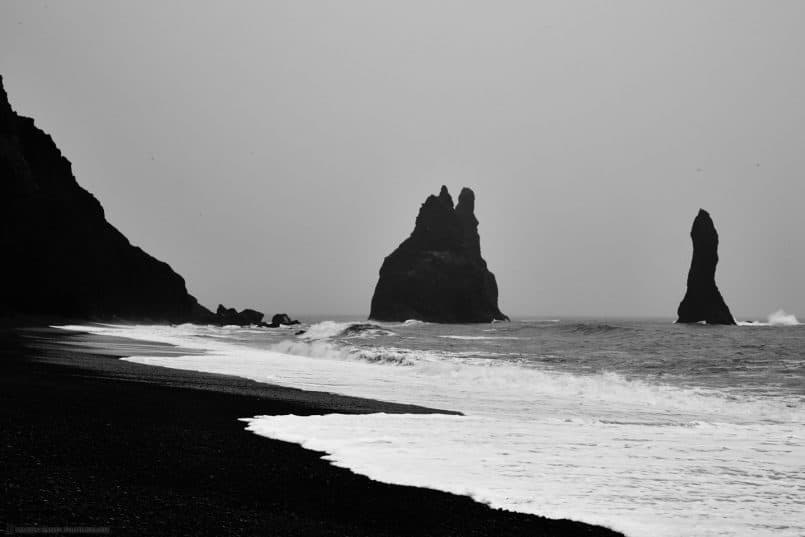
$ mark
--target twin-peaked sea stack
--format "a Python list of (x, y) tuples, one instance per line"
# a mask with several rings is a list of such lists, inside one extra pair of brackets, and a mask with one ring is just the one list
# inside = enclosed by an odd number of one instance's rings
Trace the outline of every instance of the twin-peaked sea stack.
[(446, 187), (442, 186), (439, 196), (430, 195), (420, 209), (413, 232), (397, 249), (384, 260), (371, 303), (370, 319), (382, 321), (402, 321), (410, 319), (443, 323), (477, 323), (509, 319), (498, 309), (498, 290), (496, 280), (481, 255), (477, 220), (474, 213), (475, 195), (468, 187), (461, 190), (456, 207)]
[(700, 209), (691, 229), (691, 237), (693, 244), (693, 255), (687, 281), (687, 292), (678, 309), (678, 323), (685, 323), (705, 322), (709, 324), (717, 324), (732, 325), (736, 324), (734, 319), (715, 283), (715, 273), (718, 260), (718, 234), (711, 218), (707, 211)]

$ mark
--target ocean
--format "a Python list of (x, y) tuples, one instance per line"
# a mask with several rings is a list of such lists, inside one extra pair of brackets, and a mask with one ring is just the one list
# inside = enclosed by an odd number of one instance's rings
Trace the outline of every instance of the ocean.
[(382, 482), (426, 487), (469, 496), (495, 507), (556, 518), (568, 518), (607, 526), (631, 536), (805, 536), (805, 326), (779, 311), (766, 322), (727, 326), (679, 325), (666, 321), (532, 318), (492, 324), (444, 325), (418, 322), (376, 323), (358, 319), (318, 320), (308, 325), (275, 329), (198, 326), (93, 325), (67, 327), (90, 332), (170, 343), (207, 353), (165, 357), (136, 356), (125, 359), (144, 364), (234, 375), (273, 384), (457, 411), (463, 414), (393, 414), (297, 416), (232, 416), (254, 433), (324, 452), (331, 463)]

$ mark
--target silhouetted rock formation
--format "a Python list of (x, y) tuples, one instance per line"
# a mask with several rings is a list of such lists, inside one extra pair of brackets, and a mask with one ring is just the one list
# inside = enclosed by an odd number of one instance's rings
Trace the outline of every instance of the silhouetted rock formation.
[(241, 311), (240, 314), (241, 318), (249, 324), (260, 324), (263, 322), (264, 314), (261, 312), (248, 308)]
[(248, 308), (240, 312), (220, 305), (215, 315), (202, 306), (187, 291), (184, 280), (166, 264), (134, 246), (106, 220), (100, 202), (77, 183), (72, 173), (70, 162), (63, 156), (51, 137), (35, 126), (33, 119), (17, 115), (10, 106), (0, 75), (0, 256), (0, 314), (15, 314), (93, 319), (116, 319), (164, 322), (191, 322), (222, 325), (226, 324), (267, 326), (262, 313)]
[(273, 316), (271, 324), (267, 326), (275, 328), (281, 326), (297, 325), (301, 323), (297, 320), (292, 320), (287, 314), (283, 313), (278, 313)]
[(480, 252), (480, 240), (477, 230), (478, 222), (474, 214), (474, 193), (468, 188), (462, 189), (456, 208), (446, 187), (442, 186), (439, 196), (430, 195), (420, 209), (413, 232), (383, 263), (371, 303), (370, 319), (385, 321), (400, 321), (415, 319), (432, 322), (457, 323), (488, 322), (508, 319), (498, 308), (498, 289), (494, 275), (488, 270)]
[(734, 319), (715, 283), (715, 273), (718, 260), (718, 235), (710, 216), (706, 211), (700, 209), (691, 229), (691, 236), (693, 244), (693, 256), (687, 282), (687, 292), (678, 309), (678, 323), (692, 323), (704, 321), (709, 324), (735, 324)]
[(184, 280), (167, 265), (134, 246), (116, 229), (106, 221), (100, 203), (89, 193), (78, 185), (71, 171), (71, 164), (61, 153), (49, 135), (35, 126), (33, 119), (17, 115), (11, 108), (0, 76), (0, 250), (3, 259), (0, 283), (0, 302), (6, 313), (94, 318), (125, 318), (161, 321), (182, 321), (210, 315), (187, 291)]
[(272, 318), (272, 322), (269, 324), (263, 321), (264, 317), (264, 313), (251, 309), (245, 309), (239, 312), (234, 308), (228, 308), (219, 304), (215, 314), (208, 318), (202, 318), (196, 319), (196, 322), (203, 322), (208, 324), (227, 325), (236, 325), (245, 326), (252, 325), (275, 328), (288, 325), (299, 325), (300, 321), (291, 319), (287, 314), (283, 313), (275, 314)]
[(239, 312), (234, 308), (228, 308), (219, 304), (214, 318), (207, 321), (211, 324), (230, 325), (236, 325), (245, 326), (250, 325), (269, 326), (263, 322), (264, 313), (251, 309), (245, 309)]

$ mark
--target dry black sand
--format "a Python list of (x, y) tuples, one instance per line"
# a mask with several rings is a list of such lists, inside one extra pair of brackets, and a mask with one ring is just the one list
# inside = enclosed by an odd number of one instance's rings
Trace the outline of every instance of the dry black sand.
[[(468, 498), (420, 488), (386, 485), (332, 466), (320, 459), (322, 454), (248, 433), (236, 418), (265, 414), (319, 414), (333, 412), (420, 412), (426, 409), (271, 386), (231, 377), (165, 369), (124, 362), (116, 359), (143, 347), (143, 343), (43, 329), (0, 328), (0, 533), (83, 527), (118, 535), (166, 536), (171, 535), (335, 535), (339, 536), (416, 535), (563, 535), (608, 536), (618, 534), (602, 528), (569, 521), (559, 521), (491, 509)], [(171, 347), (154, 344), (146, 352), (177, 352)]]

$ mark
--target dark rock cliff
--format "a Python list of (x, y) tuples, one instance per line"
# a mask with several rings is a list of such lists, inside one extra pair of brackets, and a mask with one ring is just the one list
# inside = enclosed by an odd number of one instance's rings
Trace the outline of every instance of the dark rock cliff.
[(0, 272), (0, 313), (59, 316), (98, 319), (120, 319), (166, 321), (214, 321), (213, 314), (201, 306), (187, 291), (184, 280), (166, 264), (133, 245), (106, 220), (100, 202), (76, 182), (69, 162), (61, 153), (50, 136), (35, 126), (33, 119), (17, 115), (11, 108), (0, 76), (0, 251), (3, 257)]
[(370, 318), (382, 321), (400, 321), (415, 319), (432, 322), (455, 323), (488, 322), (509, 319), (498, 309), (498, 290), (496, 280), (481, 256), (478, 223), (474, 213), (474, 192), (467, 188), (462, 189), (456, 207), (446, 187), (442, 186), (439, 196), (430, 195), (420, 209), (413, 232), (395, 251), (384, 260), (372, 300)]
[(687, 292), (678, 309), (678, 323), (692, 323), (704, 321), (709, 324), (735, 324), (734, 319), (715, 283), (715, 273), (718, 260), (718, 235), (710, 215), (705, 211), (700, 209), (691, 229), (691, 237), (693, 244), (693, 255), (687, 281)]

